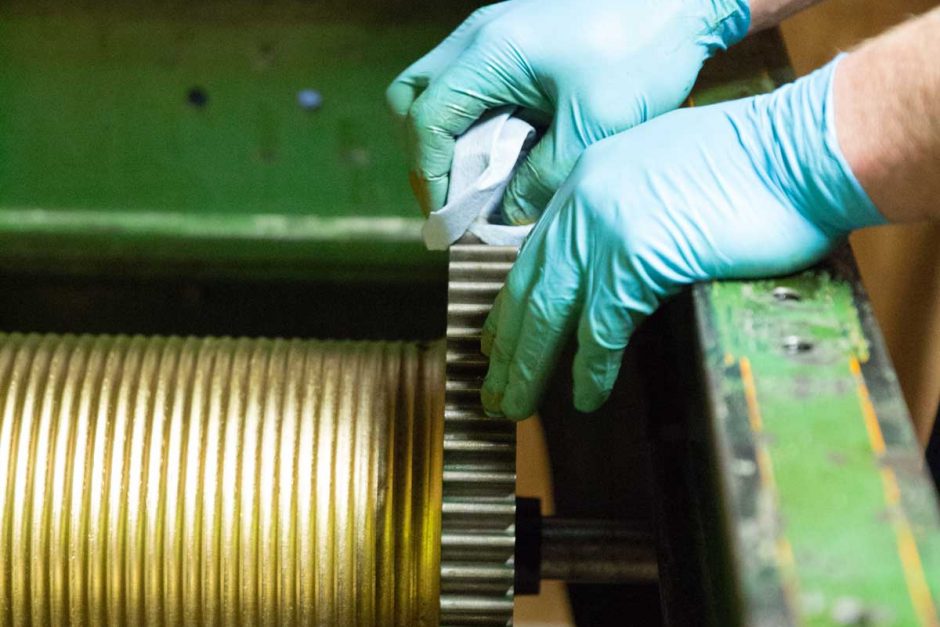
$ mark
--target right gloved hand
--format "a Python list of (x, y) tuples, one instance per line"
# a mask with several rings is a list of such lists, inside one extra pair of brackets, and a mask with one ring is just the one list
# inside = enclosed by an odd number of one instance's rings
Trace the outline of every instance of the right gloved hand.
[(587, 146), (678, 107), (687, 96), (705, 59), (743, 38), (749, 27), (748, 0), (512, 0), (480, 8), (441, 44), (402, 73), (389, 87), (386, 96), (393, 111), (408, 123), (416, 155), (411, 181), (425, 213), (439, 209), (445, 203), (455, 140), (487, 109), (507, 105), (520, 106), (528, 115), (551, 123), (546, 133), (521, 166), (507, 188), (503, 212), (510, 223), (521, 224), (534, 222)]
[(837, 137), (832, 82), (838, 61), (769, 95), (673, 112), (588, 148), (524, 244), (484, 326), (482, 351), (492, 358), (481, 396), (486, 411), (520, 420), (533, 414), (566, 338), (576, 331), (579, 347), (573, 364), (574, 404), (580, 411), (593, 411), (605, 401), (614, 384), (625, 347), (639, 322), (687, 284), (714, 279), (761, 277), (791, 273), (816, 262), (852, 230), (885, 221), (855, 177), (841, 151)]

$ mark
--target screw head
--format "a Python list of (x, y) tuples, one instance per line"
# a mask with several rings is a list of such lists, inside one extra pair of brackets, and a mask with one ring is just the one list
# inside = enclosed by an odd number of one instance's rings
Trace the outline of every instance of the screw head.
[(805, 353), (814, 349), (814, 343), (810, 340), (808, 340), (796, 335), (791, 335), (784, 338), (782, 345), (783, 349), (788, 353), (793, 355)]
[(771, 291), (772, 295), (776, 300), (781, 302), (790, 301), (802, 301), (802, 295), (796, 290), (792, 288), (784, 286), (777, 286)]

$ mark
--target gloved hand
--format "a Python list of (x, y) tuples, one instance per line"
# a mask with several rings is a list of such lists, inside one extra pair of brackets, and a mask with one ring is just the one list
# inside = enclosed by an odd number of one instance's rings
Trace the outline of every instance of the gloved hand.
[(575, 407), (582, 411), (593, 411), (606, 400), (615, 381), (624, 349), (636, 325), (685, 284), (716, 278), (749, 278), (790, 273), (818, 261), (852, 229), (884, 222), (846, 163), (836, 140), (831, 82), (838, 59), (819, 71), (769, 95), (670, 113), (588, 148), (528, 238), (484, 327), (483, 350), (492, 360), (481, 394), (486, 411), (520, 420), (532, 414), (567, 335), (577, 329), (578, 348), (573, 367)]
[(534, 222), (586, 146), (678, 107), (687, 96), (705, 59), (741, 39), (749, 28), (748, 0), (511, 0), (479, 9), (441, 44), (402, 73), (389, 87), (386, 95), (393, 112), (407, 121), (416, 159), (411, 180), (425, 213), (438, 209), (445, 203), (455, 140), (486, 110), (503, 105), (518, 105), (529, 119), (551, 123), (546, 133), (524, 161), (508, 188), (503, 209), (509, 222), (519, 224)]

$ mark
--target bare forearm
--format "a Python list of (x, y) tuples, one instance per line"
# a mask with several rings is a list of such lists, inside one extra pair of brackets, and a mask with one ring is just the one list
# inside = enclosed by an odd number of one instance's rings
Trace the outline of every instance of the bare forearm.
[(775, 26), (788, 17), (820, 1), (818, 0), (752, 0), (750, 5), (751, 19), (749, 33), (757, 32)]
[(881, 212), (891, 221), (940, 220), (940, 62), (940, 6), (862, 45), (839, 64), (835, 79), (836, 126), (840, 147), (857, 178)]

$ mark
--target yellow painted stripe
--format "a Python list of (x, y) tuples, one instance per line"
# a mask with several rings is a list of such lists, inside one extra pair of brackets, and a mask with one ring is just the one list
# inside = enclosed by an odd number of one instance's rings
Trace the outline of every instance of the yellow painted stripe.
[(895, 507), (900, 505), (900, 491), (895, 474), (892, 468), (885, 466), (881, 468), (881, 474), (886, 503), (891, 507)]
[(775, 549), (781, 569), (784, 583), (785, 594), (787, 595), (788, 604), (794, 609), (794, 613), (798, 616), (800, 607), (798, 594), (799, 584), (795, 558), (789, 539), (782, 535), (777, 538)]
[[(881, 466), (881, 475), (885, 501), (891, 511), (896, 538), (897, 548), (909, 594), (920, 624), (934, 626), (939, 624), (936, 610), (924, 572), (916, 541), (909, 521), (901, 505), (900, 490), (895, 473), (889, 466)], [(870, 395), (862, 373), (859, 361), (853, 357), (850, 361), (850, 369), (856, 381), (857, 392), (871, 447), (880, 461), (886, 450), (885, 442)]]
[[(744, 389), (748, 412), (749, 421), (752, 429), (759, 435), (762, 431), (763, 427), (759, 404), (757, 398), (756, 387), (750, 362), (747, 357), (742, 357), (739, 362)], [(763, 448), (761, 443), (757, 442), (758, 448)]]
[(899, 553), (903, 562), (906, 581), (917, 614), (921, 624), (934, 626), (938, 625), (938, 618), (931, 594), (923, 570), (922, 564), (913, 532), (906, 516), (900, 516), (896, 528), (896, 534), (898, 539)]
[(870, 395), (861, 372), (860, 362), (853, 356), (850, 360), (850, 369), (856, 381), (858, 394), (865, 423), (872, 449), (879, 457), (885, 453), (886, 448), (883, 436)]
[[(755, 452), (761, 484), (764, 490), (771, 495), (775, 509), (779, 511), (779, 498), (776, 486), (771, 456), (762, 439), (763, 429), (763, 421), (758, 400), (755, 380), (750, 362), (746, 356), (738, 360), (748, 412), (749, 423), (754, 434)], [(788, 604), (794, 616), (798, 617), (800, 613), (799, 596), (799, 585), (794, 556), (791, 545), (786, 537), (781, 534), (775, 540), (775, 552), (781, 572), (782, 583)]]

